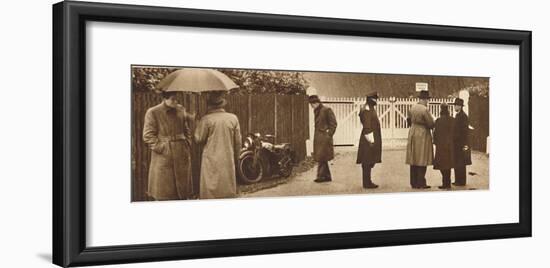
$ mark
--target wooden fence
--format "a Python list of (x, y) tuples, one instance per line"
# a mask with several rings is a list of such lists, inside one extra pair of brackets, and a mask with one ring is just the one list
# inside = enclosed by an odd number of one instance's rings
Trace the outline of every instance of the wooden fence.
[(475, 95), (470, 95), (469, 102), (469, 119), (470, 125), (474, 128), (471, 133), (471, 144), (473, 149), (476, 150), (489, 153), (487, 150), (487, 138), (490, 135), (489, 130), (489, 97), (482, 97)]
[[(275, 94), (243, 95), (229, 94), (227, 98), (226, 111), (234, 114), (238, 117), (243, 137), (248, 133), (275, 134), (275, 143), (290, 142), (296, 152), (297, 160), (302, 161), (306, 155), (306, 141), (309, 137), (309, 117), (307, 95), (279, 95)], [(146, 193), (147, 189), (150, 158), (150, 151), (142, 139), (143, 124), (145, 112), (162, 101), (161, 97), (157, 94), (149, 92), (132, 92), (132, 99), (132, 201), (141, 201), (148, 200)], [(188, 94), (178, 94), (178, 100), (189, 111), (197, 115), (197, 120), (205, 114), (207, 109), (206, 102), (206, 95)], [(194, 145), (192, 154), (193, 162), (193, 177), (196, 187), (195, 191), (198, 191), (200, 171), (200, 148)]]

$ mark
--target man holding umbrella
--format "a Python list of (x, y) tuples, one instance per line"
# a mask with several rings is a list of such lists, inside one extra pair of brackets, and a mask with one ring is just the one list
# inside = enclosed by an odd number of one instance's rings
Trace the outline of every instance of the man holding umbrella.
[(224, 107), (226, 103), (224, 96), (227, 91), (238, 87), (231, 79), (224, 74), (214, 69), (192, 68), (183, 68), (171, 73), (162, 80), (157, 87), (165, 91), (177, 91), (201, 93), (206, 91), (208, 109), (207, 113), (200, 121), (195, 130), (194, 137), (196, 142), (204, 146), (201, 159), (200, 182), (200, 199), (236, 197), (237, 192), (235, 170), (235, 161), (241, 146), (241, 136), (239, 122), (235, 115), (225, 112)]
[(382, 144), (380, 123), (375, 108), (377, 102), (378, 96), (377, 92), (372, 92), (367, 95), (366, 105), (362, 106), (359, 115), (363, 128), (359, 140), (359, 144), (356, 163), (362, 165), (362, 172), (363, 188), (370, 189), (378, 188), (378, 185), (374, 184), (371, 179), (371, 170), (376, 163), (381, 163)]
[(151, 159), (149, 171), (148, 189), (147, 194), (155, 200), (190, 199), (193, 195), (193, 191), (191, 157), (191, 128), (194, 119), (194, 115), (189, 114), (182, 105), (178, 104), (176, 97), (176, 92), (161, 92), (163, 99), (161, 103), (147, 110), (144, 121), (143, 136), (144, 142), (149, 145), (151, 151)]

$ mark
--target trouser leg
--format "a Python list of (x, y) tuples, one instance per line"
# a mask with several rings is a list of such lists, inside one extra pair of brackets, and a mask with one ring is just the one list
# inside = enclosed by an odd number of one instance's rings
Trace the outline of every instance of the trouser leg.
[(440, 170), (440, 171), (442, 175), (442, 186), (447, 188), (451, 186), (451, 177), (450, 179), (451, 174), (451, 170), (449, 169)]
[(417, 181), (416, 177), (417, 177), (416, 173), (417, 171), (416, 166), (410, 165), (410, 184), (412, 188), (414, 188), (418, 187), (417, 185)]
[(458, 185), (465, 185), (466, 183), (466, 166), (464, 165), (460, 165), (462, 166), (457, 166), (454, 168), (455, 178), (455, 184)]
[(426, 166), (417, 166), (417, 177), (416, 181), (418, 186), (421, 187), (425, 186), (427, 185), (425, 176), (427, 168)]
[(328, 162), (325, 162), (325, 171), (326, 169), (325, 174), (326, 174), (325, 178), (329, 180), (332, 180), (332, 178)]
[(324, 161), (326, 162), (319, 162), (318, 165), (317, 179), (326, 180), (331, 180), (331, 175), (329, 167), (328, 162)]
[(374, 165), (375, 164), (372, 164), (362, 163), (363, 179), (363, 187), (365, 188), (373, 184), (371, 178), (371, 171)]

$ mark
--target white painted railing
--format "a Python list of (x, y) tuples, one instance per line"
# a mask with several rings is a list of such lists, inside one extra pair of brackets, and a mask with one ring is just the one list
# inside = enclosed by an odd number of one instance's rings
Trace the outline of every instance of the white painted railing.
[[(391, 97), (389, 98), (379, 98), (376, 108), (381, 126), (382, 137), (384, 141), (383, 145), (391, 147), (398, 147), (403, 146), (406, 142), (408, 131), (406, 119), (410, 108), (419, 101), (417, 98), (397, 98)], [(366, 97), (321, 97), (323, 104), (331, 108), (335, 114), (338, 123), (338, 127), (334, 136), (334, 141), (335, 145), (357, 145), (362, 128), (362, 125), (358, 116), (359, 109), (366, 101)], [(439, 117), (440, 111), (440, 104), (444, 102), (449, 104), (450, 113), (454, 114), (452, 106), (453, 99), (449, 98), (434, 98), (429, 101), (428, 109), (434, 118)], [(310, 133), (313, 133), (313, 114), (310, 109)]]

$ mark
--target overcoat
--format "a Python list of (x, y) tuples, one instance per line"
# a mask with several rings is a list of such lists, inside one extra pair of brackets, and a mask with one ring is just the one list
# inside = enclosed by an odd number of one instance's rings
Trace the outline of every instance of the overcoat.
[(228, 198), (237, 196), (236, 167), (236, 163), (241, 146), (241, 135), (239, 122), (237, 116), (227, 112), (222, 108), (210, 109), (204, 117), (199, 121), (194, 134), (196, 142), (204, 145), (201, 160), (200, 187), (200, 199), (221, 198)]
[[(366, 106), (365, 109), (361, 109), (359, 113), (359, 117), (361, 122), (363, 126), (359, 139), (359, 143), (356, 163), (359, 164), (363, 163), (368, 164), (372, 164), (381, 163), (382, 148), (381, 131), (379, 119), (374, 106)], [(365, 136), (372, 133), (374, 139), (374, 143), (368, 142)]]
[(434, 169), (445, 170), (452, 169), (454, 166), (454, 118), (448, 115), (443, 115), (435, 121), (435, 125), (433, 133), (433, 139), (435, 147), (435, 155), (433, 163)]
[[(471, 149), (469, 143), (469, 135), (470, 133), (468, 117), (462, 110), (455, 115), (454, 144), (454, 156), (455, 166), (472, 165), (471, 158)], [(463, 149), (467, 144), (468, 150), (464, 151)]]
[(409, 111), (408, 121), (410, 121), (410, 127), (408, 137), (406, 156), (406, 164), (417, 166), (425, 166), (432, 165), (433, 157), (433, 147), (431, 130), (434, 126), (434, 120), (427, 107), (422, 104), (418, 103), (413, 105)]
[(314, 136), (313, 157), (315, 161), (321, 162), (325, 162), (334, 159), (333, 137), (337, 126), (337, 122), (334, 114), (331, 108), (319, 104), (319, 105), (314, 111), (315, 122), (314, 127), (315, 131)]
[(164, 102), (148, 109), (145, 115), (143, 133), (143, 139), (152, 151), (148, 177), (148, 189), (147, 194), (157, 200), (187, 199), (193, 195), (192, 169), (191, 162), (191, 127), (195, 116), (187, 112), (183, 106), (179, 105), (175, 108), (168, 107)]

